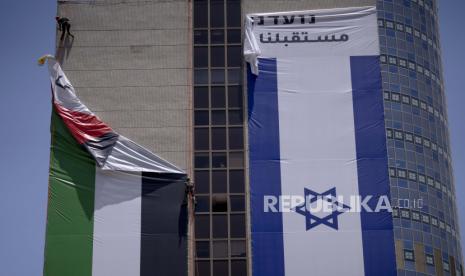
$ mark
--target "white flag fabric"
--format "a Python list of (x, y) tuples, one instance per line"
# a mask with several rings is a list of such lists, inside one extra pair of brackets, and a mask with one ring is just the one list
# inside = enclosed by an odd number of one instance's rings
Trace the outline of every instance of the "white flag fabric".
[(389, 183), (381, 79), (376, 11), (375, 7), (351, 8), (273, 13), (247, 15), (244, 48), (245, 59), (249, 63), (248, 82), (248, 127), (250, 168), (252, 267), (254, 275), (284, 275), (288, 276), (307, 275), (329, 276), (342, 275), (396, 275), (392, 217), (389, 204)]

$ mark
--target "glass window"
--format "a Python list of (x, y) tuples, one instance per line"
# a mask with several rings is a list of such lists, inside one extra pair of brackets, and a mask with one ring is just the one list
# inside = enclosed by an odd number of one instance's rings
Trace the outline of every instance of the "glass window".
[(209, 132), (208, 128), (195, 128), (194, 133), (194, 138), (195, 142), (194, 146), (195, 150), (208, 150), (209, 148)]
[(196, 257), (202, 258), (206, 258), (210, 257), (210, 253), (209, 242), (207, 241), (197, 241), (196, 244)]
[(425, 257), (426, 263), (427, 264), (433, 266), (434, 266), (434, 259), (433, 255), (428, 254), (427, 253)]
[(194, 183), (195, 185), (195, 190), (197, 194), (208, 193), (209, 193), (209, 171), (195, 171)]
[(211, 72), (211, 83), (214, 84), (224, 84), (225, 82), (225, 73), (223, 69), (212, 69)]
[(225, 29), (213, 29), (215, 30), (211, 30), (210, 35), (210, 40), (211, 44), (224, 44), (225, 37), (224, 30)]
[(231, 271), (232, 275), (237, 276), (247, 276), (247, 268), (246, 261), (244, 260), (234, 260), (232, 261), (231, 262)]
[(245, 187), (244, 180), (244, 174), (243, 170), (230, 170), (229, 173), (229, 188), (231, 193), (244, 193), (245, 190), (244, 185)]
[(227, 0), (227, 23), (228, 27), (240, 27), (241, 25), (241, 15), (240, 0)]
[(208, 70), (206, 69), (195, 69), (194, 72), (194, 84), (208, 84)]
[(200, 196), (196, 196), (196, 200), (195, 211), (198, 212), (209, 212), (210, 208), (210, 197), (208, 196), (202, 196), (198, 195)]
[(210, 0), (210, 25), (212, 28), (217, 27), (223, 27), (224, 25), (224, 5), (223, 0)]
[(227, 166), (227, 162), (226, 153), (212, 153), (212, 167), (215, 168), (226, 168)]
[[(228, 236), (228, 224), (227, 215), (213, 215), (212, 218), (213, 238), (227, 238)], [(231, 224), (233, 223), (231, 220)]]
[(194, 116), (195, 125), (208, 125), (209, 121), (208, 111), (195, 111)]
[(242, 108), (242, 98), (243, 100), (242, 93), (242, 87), (240, 86), (228, 86), (228, 106), (231, 107), (237, 107)]
[(210, 226), (209, 215), (195, 215), (195, 237), (199, 239), (208, 238), (209, 238), (210, 234)]
[(229, 110), (229, 124), (234, 125), (242, 125), (243, 123), (243, 114), (242, 110)]
[(443, 261), (443, 265), (444, 271), (449, 272), (450, 271), (450, 267), (448, 262), (447, 261)]
[(228, 63), (228, 67), (241, 67), (242, 63), (242, 50), (241, 46), (229, 46), (227, 47), (228, 53), (227, 57)]
[(210, 48), (211, 58), (211, 66), (214, 67), (224, 67), (225, 65), (224, 46), (213, 46)]
[(241, 38), (241, 30), (239, 29), (228, 29), (227, 33), (228, 33), (227, 37), (228, 43), (241, 43), (242, 39)]
[(228, 261), (213, 261), (213, 275), (229, 276), (228, 265)]
[(206, 260), (198, 260), (200, 261), (196, 261), (196, 267), (195, 272), (196, 270), (196, 276), (210, 276), (210, 261)]
[(193, 33), (194, 39), (194, 44), (207, 44), (208, 42), (208, 31), (206, 30), (194, 30), (194, 35)]
[(244, 196), (240, 195), (231, 195), (230, 198), (230, 210), (233, 212), (239, 211), (240, 212), (245, 211), (245, 200)]
[(215, 193), (226, 193), (227, 191), (227, 171), (225, 170), (216, 170), (212, 171), (212, 192)]
[(234, 168), (242, 168), (243, 166), (243, 161), (244, 163), (243, 157), (243, 153), (241, 152), (232, 152), (229, 154), (229, 158), (230, 166)]
[(226, 123), (226, 114), (224, 110), (212, 110), (212, 125), (225, 125)]
[(208, 108), (208, 102), (209, 104), (208, 97), (208, 87), (194, 87), (194, 107), (197, 108)]
[(212, 128), (212, 149), (215, 150), (222, 150), (226, 149), (226, 128)]
[(230, 234), (232, 238), (245, 238), (245, 215), (241, 214), (231, 214), (230, 217), (231, 225)]
[(226, 104), (226, 98), (225, 91), (225, 87), (221, 86), (219, 87), (215, 86), (211, 88), (211, 107), (214, 108), (224, 108)]
[(415, 261), (414, 258), (414, 252), (411, 250), (404, 249), (404, 259), (410, 261)]
[(231, 84), (239, 84), (242, 82), (241, 78), (242, 70), (240, 69), (228, 69), (228, 83)]
[(208, 168), (209, 166), (209, 154), (207, 153), (195, 153), (195, 168)]
[(231, 242), (231, 257), (246, 257), (246, 245), (245, 241), (239, 240), (234, 240), (232, 241)]
[(213, 258), (227, 258), (228, 256), (228, 242), (226, 241), (220, 240), (222, 241), (213, 241)]
[(229, 148), (232, 149), (243, 149), (243, 128), (241, 127), (235, 127), (233, 128), (229, 128)]
[(194, 48), (194, 67), (207, 67), (208, 65), (208, 47), (205, 47), (197, 46), (195, 47)]
[(208, 27), (208, 1), (206, 0), (198, 0), (194, 1), (194, 27), (197, 28), (201, 28)]

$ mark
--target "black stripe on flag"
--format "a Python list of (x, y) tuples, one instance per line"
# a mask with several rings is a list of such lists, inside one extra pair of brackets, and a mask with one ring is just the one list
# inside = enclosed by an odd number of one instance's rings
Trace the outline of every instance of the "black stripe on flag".
[(147, 276), (161, 275), (166, 276), (180, 276), (187, 275), (187, 228), (188, 222), (186, 198), (186, 183), (187, 179), (185, 175), (173, 174), (142, 173), (141, 242), (141, 265), (140, 276)]
[(110, 154), (114, 146), (118, 140), (119, 135), (113, 132), (109, 132), (99, 137), (94, 138), (83, 143), (89, 152), (94, 158), (97, 163), (101, 168), (103, 166), (107, 158)]

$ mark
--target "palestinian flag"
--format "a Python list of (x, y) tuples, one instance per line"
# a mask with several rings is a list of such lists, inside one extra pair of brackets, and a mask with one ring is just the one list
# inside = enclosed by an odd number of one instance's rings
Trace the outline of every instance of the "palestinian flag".
[(180, 169), (126, 138), (118, 134), (91, 112), (76, 96), (74, 89), (55, 60), (50, 58), (48, 62), (52, 82), (53, 106), (51, 129), (52, 134), (49, 182), (49, 195), (46, 236), (44, 276), (104, 276), (187, 275), (187, 227), (186, 174)]

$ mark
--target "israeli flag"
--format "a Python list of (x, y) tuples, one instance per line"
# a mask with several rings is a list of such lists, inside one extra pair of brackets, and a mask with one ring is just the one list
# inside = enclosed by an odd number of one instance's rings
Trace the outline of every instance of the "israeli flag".
[(362, 276), (396, 275), (396, 269), (392, 218), (389, 206), (389, 183), (379, 53), (376, 7), (336, 9), (258, 14), (247, 14), (244, 53), (249, 66), (248, 79), (248, 131), (251, 222), (252, 266), (253, 275), (297, 276), (306, 275), (330, 276), (341, 275)]

